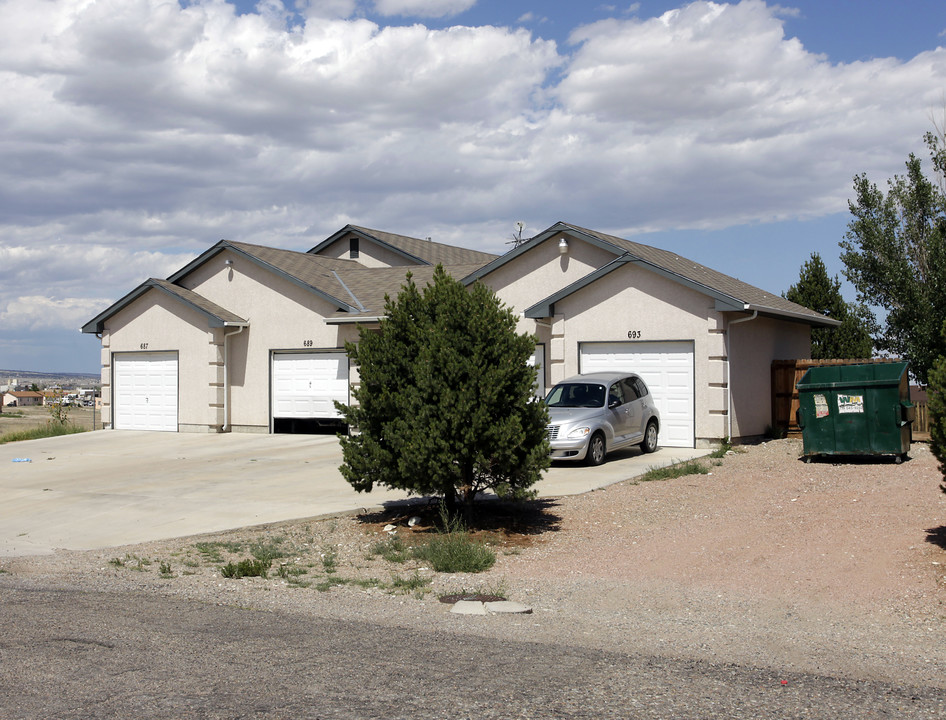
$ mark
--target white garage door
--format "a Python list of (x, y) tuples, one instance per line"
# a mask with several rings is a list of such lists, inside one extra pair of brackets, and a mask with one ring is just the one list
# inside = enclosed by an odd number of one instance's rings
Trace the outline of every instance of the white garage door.
[(667, 447), (693, 447), (695, 442), (694, 401), (694, 363), (692, 342), (616, 342), (612, 343), (584, 343), (580, 345), (580, 372), (624, 371), (637, 373), (645, 381), (658, 408), (661, 418), (660, 445)]
[(178, 431), (178, 361), (177, 352), (161, 353), (139, 353), (115, 354), (114, 359), (114, 411), (113, 425), (115, 429), (173, 431)]
[(321, 353), (282, 353), (273, 355), (272, 374), (272, 418), (333, 419), (341, 417), (334, 406), (333, 400), (347, 404), (349, 400), (349, 389), (348, 358), (344, 352), (325, 352)]

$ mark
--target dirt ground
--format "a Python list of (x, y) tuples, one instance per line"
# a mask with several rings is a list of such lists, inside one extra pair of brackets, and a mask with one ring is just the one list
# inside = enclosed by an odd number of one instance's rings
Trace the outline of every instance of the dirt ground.
[[(27, 430), (43, 426), (52, 419), (48, 407), (4, 407), (0, 417), (0, 435)], [(69, 407), (68, 413), (69, 420), (78, 426), (90, 430), (103, 428), (101, 415), (101, 411), (83, 407)]]
[[(499, 517), (493, 512), (473, 529), (496, 552), (496, 564), (485, 573), (437, 573), (406, 550), (430, 537), (429, 514), (411, 512), (302, 520), (119, 548), (5, 559), (0, 566), (0, 583), (73, 586), (108, 592), (144, 592), (207, 603), (292, 611), (349, 619), (360, 618), (513, 637), (726, 662), (945, 686), (946, 646), (941, 642), (946, 626), (946, 495), (938, 488), (943, 479), (927, 445), (915, 442), (908, 461), (898, 465), (886, 458), (832, 458), (805, 464), (799, 440), (781, 440), (738, 449), (720, 460), (704, 459), (708, 472), (655, 482), (626, 481), (585, 495), (539, 500), (524, 514)], [(481, 622), (448, 615), (438, 597), (463, 593), (499, 594), (534, 608), (528, 622)], [(277, 555), (267, 578), (226, 579), (221, 568), (252, 556), (256, 548)]]

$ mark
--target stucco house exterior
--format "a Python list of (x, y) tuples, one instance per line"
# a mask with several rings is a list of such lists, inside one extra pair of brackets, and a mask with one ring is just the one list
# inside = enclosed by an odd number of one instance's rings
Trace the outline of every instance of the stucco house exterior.
[(347, 402), (358, 372), (345, 355), (344, 342), (357, 340), (359, 326), (374, 327), (383, 313), (385, 294), (396, 295), (409, 271), (419, 286), (429, 281), (437, 264), (467, 284), (483, 282), (519, 315), (519, 330), (535, 334), (540, 393), (568, 375), (606, 369), (633, 370), (644, 378), (661, 411), (660, 445), (690, 447), (762, 434), (771, 421), (770, 370), (771, 360), (809, 356), (811, 327), (835, 325), (835, 321), (726, 275), (663, 250), (560, 222), (501, 256), (349, 225), (304, 253), (222, 240), (165, 280), (150, 278), (81, 328), (102, 338), (102, 418), (112, 428), (210, 432), (298, 432), (338, 418), (332, 400)]

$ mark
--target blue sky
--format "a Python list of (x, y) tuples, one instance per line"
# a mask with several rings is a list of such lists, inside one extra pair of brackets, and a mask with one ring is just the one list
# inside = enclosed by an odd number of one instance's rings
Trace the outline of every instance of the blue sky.
[(922, 138), (946, 103), (946, 6), (940, 1), (665, 2), (599, 3), (467, 0), (267, 0), (260, 2), (127, 0), (0, 0), (0, 345), (0, 369), (97, 372), (99, 343), (76, 328), (148, 277), (166, 277), (221, 238), (306, 250), (348, 222), (502, 253), (518, 219), (530, 235), (562, 220), (663, 247), (778, 294), (786, 290), (812, 252), (820, 252), (832, 274), (842, 274), (837, 248), (846, 228), (852, 177), (863, 171), (880, 183), (901, 170), (909, 152), (925, 157)]

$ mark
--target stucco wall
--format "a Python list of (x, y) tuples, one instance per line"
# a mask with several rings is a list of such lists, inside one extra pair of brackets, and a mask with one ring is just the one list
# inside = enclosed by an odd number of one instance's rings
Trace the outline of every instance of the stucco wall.
[[(562, 236), (558, 234), (525, 253), (506, 263), (482, 278), (483, 282), (495, 292), (501, 300), (520, 314), (526, 309), (566, 286), (580, 279), (599, 267), (614, 259), (615, 255), (588, 243), (568, 237), (569, 253), (563, 254), (559, 253), (558, 244)], [(520, 332), (534, 332), (534, 323), (530, 320), (521, 319)]]
[(117, 353), (166, 352), (175, 350), (178, 354), (178, 423), (181, 430), (205, 430), (217, 427), (222, 423), (222, 361), (221, 348), (204, 315), (181, 303), (160, 290), (151, 289), (107, 321), (102, 339), (102, 386), (103, 420), (109, 424), (113, 423), (112, 385), (113, 355)]
[[(358, 337), (355, 326), (326, 325), (322, 318), (338, 310), (335, 306), (318, 296), (234, 253), (224, 252), (180, 281), (185, 286), (249, 321), (249, 327), (229, 340), (230, 423), (235, 429), (268, 431), (270, 418), (270, 359), (273, 351), (296, 350), (310, 352), (342, 349), (346, 339)], [(225, 259), (233, 259), (232, 266), (224, 266)]]
[(810, 328), (807, 324), (790, 322), (761, 317), (729, 326), (729, 354), (732, 383), (733, 424), (732, 438), (745, 438), (763, 435), (772, 422), (771, 397), (771, 364), (774, 359), (810, 357)]

